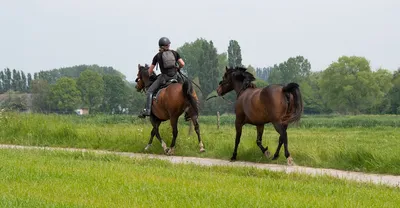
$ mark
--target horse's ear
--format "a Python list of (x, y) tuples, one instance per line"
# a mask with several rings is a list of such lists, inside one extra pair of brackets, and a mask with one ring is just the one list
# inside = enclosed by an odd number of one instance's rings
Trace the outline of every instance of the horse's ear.
[(227, 66), (225, 67), (226, 71), (228, 71), (228, 67)]
[(140, 68), (140, 64), (138, 64), (138, 68)]

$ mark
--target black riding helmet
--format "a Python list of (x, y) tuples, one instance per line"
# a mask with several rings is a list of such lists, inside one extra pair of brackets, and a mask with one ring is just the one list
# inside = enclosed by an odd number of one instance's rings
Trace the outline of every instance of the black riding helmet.
[(160, 37), (159, 44), (160, 48), (162, 46), (167, 46), (171, 43), (169, 39), (166, 37), (162, 37), (161, 39)]

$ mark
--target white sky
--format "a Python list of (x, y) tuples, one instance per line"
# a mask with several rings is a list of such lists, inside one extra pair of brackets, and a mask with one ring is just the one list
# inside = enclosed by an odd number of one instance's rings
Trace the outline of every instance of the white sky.
[(334, 0), (330, 1), (316, 0), (245, 0), (207, 0), (197, 1), (171, 0), (167, 1), (153, 0), (0, 0), (0, 71), (6, 67), (32, 73), (38, 71), (83, 64), (97, 64), (101, 66), (111, 66), (125, 74), (128, 80), (134, 80), (138, 64), (150, 63), (158, 47), (158, 40), (162, 35), (170, 38), (172, 48), (177, 48), (187, 42), (191, 42), (201, 37), (213, 41), (219, 53), (227, 50), (229, 39), (238, 40), (242, 50), (243, 63), (259, 67), (265, 67), (285, 61), (290, 57), (301, 55), (310, 61), (313, 71), (323, 70), (342, 55), (354, 55), (367, 57), (373, 69), (382, 67), (393, 71), (400, 66), (400, 0)]

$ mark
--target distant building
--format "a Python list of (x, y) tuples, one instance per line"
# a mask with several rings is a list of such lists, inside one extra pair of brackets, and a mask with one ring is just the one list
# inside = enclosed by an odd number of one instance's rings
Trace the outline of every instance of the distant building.
[(88, 115), (89, 113), (89, 109), (87, 108), (81, 108), (74, 111), (78, 114), (76, 115)]

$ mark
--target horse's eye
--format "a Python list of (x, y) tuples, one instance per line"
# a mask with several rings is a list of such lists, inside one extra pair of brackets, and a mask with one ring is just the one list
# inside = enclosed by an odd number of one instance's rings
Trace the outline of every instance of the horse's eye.
[(220, 86), (222, 83), (222, 81), (220, 81), (219, 84)]

